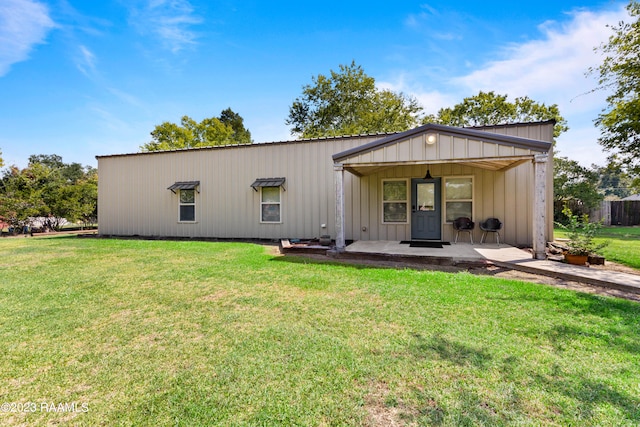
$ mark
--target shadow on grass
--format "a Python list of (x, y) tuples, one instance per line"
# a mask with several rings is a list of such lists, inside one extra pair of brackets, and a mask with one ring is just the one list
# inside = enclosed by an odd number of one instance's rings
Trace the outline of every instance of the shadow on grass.
[[(627, 420), (632, 420), (640, 425), (640, 400), (637, 396), (628, 394), (620, 391), (603, 382), (569, 373), (562, 372), (559, 368), (551, 376), (546, 376), (535, 373), (532, 377), (537, 386), (548, 392), (557, 393), (575, 400), (579, 402), (577, 414), (572, 414), (575, 419), (587, 420), (594, 417), (599, 410), (596, 406), (601, 405), (614, 407), (623, 414)], [(624, 420), (620, 420), (620, 425), (627, 425)]]
[(413, 334), (415, 342), (410, 348), (411, 353), (414, 357), (430, 359), (435, 358), (449, 361), (459, 366), (471, 365), (477, 368), (484, 368), (493, 361), (491, 354), (484, 350), (456, 342), (452, 340), (436, 335), (429, 338), (425, 338), (419, 334)]
[(374, 269), (378, 269), (395, 268), (391, 267), (374, 265), (360, 264), (352, 262), (343, 262), (334, 260), (322, 259), (316, 259), (308, 257), (291, 255), (287, 255), (283, 256), (276, 256), (269, 259), (269, 261), (290, 263), (294, 264), (323, 265), (336, 266), (355, 269), (357, 270)]
[(496, 360), (489, 351), (471, 345), (463, 344), (436, 334), (430, 337), (424, 337), (418, 334), (413, 334), (417, 341), (410, 346), (411, 355), (419, 359), (433, 359), (448, 362), (464, 369), (471, 368), (469, 372), (454, 370), (460, 377), (445, 387), (451, 389), (454, 399), (440, 402), (436, 391), (422, 388), (413, 390), (414, 397), (419, 403), (412, 413), (405, 414), (405, 418), (421, 425), (482, 425), (501, 426), (512, 425), (514, 414), (525, 412), (518, 392), (514, 387), (498, 405), (489, 401), (472, 381), (467, 382), (467, 378), (475, 377), (474, 370), (487, 370), (497, 363), (505, 382), (511, 382), (512, 375), (519, 369), (520, 363), (516, 357), (509, 356), (501, 362)]
[(290, 255), (272, 257), (270, 261), (284, 262), (298, 264), (333, 265), (360, 270), (371, 269), (385, 269), (423, 271), (431, 271), (449, 273), (455, 273), (479, 270), (476, 268), (469, 268), (458, 266), (422, 263), (410, 263), (403, 261), (396, 261), (392, 260), (384, 261), (371, 261), (352, 259), (342, 259), (338, 260), (323, 258), (325, 256), (318, 256), (322, 258), (314, 258), (310, 256)]
[[(519, 384), (523, 377), (530, 378), (527, 388), (535, 394), (551, 413), (560, 414), (559, 423), (581, 420), (586, 426), (598, 420), (603, 408), (611, 408), (621, 415), (620, 425), (640, 425), (640, 398), (600, 379), (591, 377), (590, 373), (573, 370), (565, 372), (557, 365), (552, 367), (549, 374), (542, 374), (537, 364), (511, 356), (497, 361), (490, 351), (479, 347), (463, 344), (451, 339), (436, 335), (425, 337), (415, 334), (416, 342), (409, 346), (410, 354), (418, 359), (432, 359), (445, 361), (457, 366), (472, 369), (468, 374), (460, 374), (461, 378), (474, 377), (474, 370), (493, 370), (500, 375), (499, 384)], [(439, 402), (433, 390), (417, 389), (412, 393), (418, 404), (411, 413), (405, 414), (410, 420), (431, 425), (511, 425), (523, 417), (529, 418), (531, 407), (522, 398), (521, 390), (514, 386), (505, 386), (499, 401), (490, 400), (474, 383), (462, 379), (455, 382), (454, 399), (447, 402)], [(570, 334), (583, 332), (565, 330), (564, 333)], [(638, 351), (634, 348), (628, 351)]]

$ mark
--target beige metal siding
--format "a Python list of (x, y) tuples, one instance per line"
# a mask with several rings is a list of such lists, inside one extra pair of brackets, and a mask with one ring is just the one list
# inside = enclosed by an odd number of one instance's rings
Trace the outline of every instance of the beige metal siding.
[(474, 127), (473, 129), (487, 132), (524, 138), (541, 141), (553, 142), (553, 137), (554, 123), (550, 121), (546, 122), (540, 123), (528, 123), (499, 125), (494, 125), (483, 127)]
[[(440, 164), (430, 165), (430, 171), (433, 177), (442, 177), (444, 187), (444, 178), (460, 176), (472, 176), (474, 181), (474, 204), (473, 209), (476, 228), (473, 234), (474, 240), (479, 241), (481, 236), (479, 222), (491, 217), (498, 217), (504, 224), (504, 229), (501, 233), (505, 242), (515, 245), (530, 245), (532, 237), (533, 187), (532, 177), (533, 165), (529, 162), (506, 171), (493, 171), (461, 165), (449, 164)], [(411, 240), (411, 224), (383, 224), (381, 216), (382, 212), (381, 187), (383, 179), (396, 178), (400, 179), (423, 178), (426, 172), (425, 165), (399, 166), (355, 180), (350, 187), (346, 189), (347, 198), (346, 213), (346, 238), (356, 240)], [(444, 223), (445, 193), (443, 188), (441, 201), (443, 218), (442, 237), (444, 241), (452, 241), (454, 236), (451, 224)]]
[[(104, 235), (121, 235), (276, 239), (288, 237), (311, 238), (325, 233), (335, 237), (335, 193), (332, 155), (377, 140), (378, 136), (345, 138), (131, 155), (99, 157), (99, 232)], [(500, 218), (504, 223), (503, 237), (506, 242), (517, 245), (529, 245), (532, 239), (533, 167), (531, 160), (507, 170), (487, 170), (463, 162), (467, 160), (506, 156), (532, 157), (536, 153), (531, 150), (471, 139), (440, 135), (437, 144), (427, 145), (423, 134), (356, 156), (346, 162), (371, 164), (369, 173), (359, 176), (344, 172), (345, 200), (345, 238), (355, 240), (410, 240), (411, 224), (382, 224), (381, 179), (394, 178), (407, 179), (424, 177), (428, 163), (432, 175), (440, 177), (474, 176), (474, 220), (478, 222), (492, 216)], [(255, 178), (286, 177), (285, 190), (281, 192), (281, 224), (260, 224), (260, 193), (249, 187)], [(178, 196), (167, 189), (175, 181), (200, 181), (199, 192), (196, 197), (196, 223), (178, 223)], [(549, 136), (550, 125), (535, 125), (533, 130), (515, 126), (495, 130), (515, 136), (544, 140)], [(552, 232), (552, 167), (550, 159), (548, 175), (549, 236)], [(443, 240), (453, 240), (451, 225), (442, 223)], [(479, 241), (481, 232), (477, 227), (473, 238)]]
[[(332, 154), (367, 143), (378, 137), (371, 137), (270, 144), (132, 155), (99, 157), (99, 233), (106, 235), (121, 235), (275, 239), (285, 237), (317, 237), (325, 232), (335, 235), (335, 202)], [(281, 176), (286, 178), (285, 191), (281, 192), (281, 223), (275, 224), (260, 223), (260, 192), (255, 192), (250, 186), (254, 179)], [(196, 223), (178, 223), (178, 196), (166, 188), (177, 181), (200, 181), (199, 192), (196, 196)], [(351, 186), (354, 177), (346, 176), (345, 182)], [(321, 224), (327, 224), (326, 232), (320, 228)]]

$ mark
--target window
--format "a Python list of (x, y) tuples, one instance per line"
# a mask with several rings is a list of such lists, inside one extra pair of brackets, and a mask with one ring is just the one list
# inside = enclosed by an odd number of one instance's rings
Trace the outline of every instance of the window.
[(195, 189), (179, 189), (179, 222), (195, 222)]
[(459, 217), (464, 217), (473, 218), (473, 177), (452, 177), (450, 178), (445, 178), (445, 200), (446, 222), (452, 222)]
[(408, 223), (408, 218), (407, 214), (408, 210), (408, 200), (407, 196), (408, 192), (408, 184), (407, 180), (383, 180), (382, 185), (383, 223)]
[(281, 223), (281, 191), (279, 186), (273, 187), (265, 186), (261, 188), (261, 222), (268, 223)]

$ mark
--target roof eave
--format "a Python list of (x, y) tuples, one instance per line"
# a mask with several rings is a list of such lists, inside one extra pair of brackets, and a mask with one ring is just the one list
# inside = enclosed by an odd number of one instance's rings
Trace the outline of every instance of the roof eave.
[(547, 152), (552, 148), (552, 143), (548, 142), (494, 133), (466, 128), (461, 128), (436, 124), (427, 124), (422, 126), (356, 147), (337, 153), (332, 156), (334, 161), (339, 162), (345, 159), (372, 151), (398, 142), (414, 136), (431, 132), (435, 132), (444, 135), (471, 138), (503, 145), (507, 145), (542, 152)]

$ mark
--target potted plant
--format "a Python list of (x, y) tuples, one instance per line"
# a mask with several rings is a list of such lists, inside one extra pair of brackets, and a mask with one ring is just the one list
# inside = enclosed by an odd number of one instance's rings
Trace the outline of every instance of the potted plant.
[(567, 249), (564, 254), (566, 261), (571, 264), (582, 265), (586, 264), (588, 257), (597, 254), (597, 252), (608, 244), (608, 242), (596, 243), (594, 239), (596, 235), (602, 226), (602, 222), (590, 222), (588, 214), (578, 215), (574, 215), (569, 207), (565, 206), (562, 212), (568, 219), (567, 225), (560, 224), (568, 233)]

